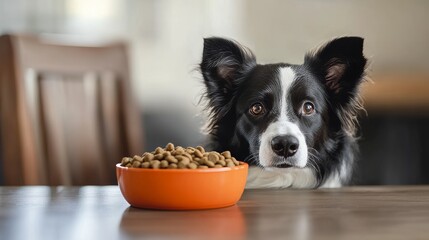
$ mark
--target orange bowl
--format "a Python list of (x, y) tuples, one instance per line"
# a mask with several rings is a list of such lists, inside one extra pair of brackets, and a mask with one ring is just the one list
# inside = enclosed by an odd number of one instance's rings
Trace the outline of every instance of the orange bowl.
[(153, 169), (133, 168), (123, 167), (118, 164), (116, 166), (116, 171), (119, 187), (125, 199), (131, 206), (141, 208), (173, 210), (186, 210), (205, 209), (225, 207), (236, 204), (240, 198), (244, 190), (248, 171), (248, 166), (245, 162), (243, 165), (232, 167), (201, 169)]

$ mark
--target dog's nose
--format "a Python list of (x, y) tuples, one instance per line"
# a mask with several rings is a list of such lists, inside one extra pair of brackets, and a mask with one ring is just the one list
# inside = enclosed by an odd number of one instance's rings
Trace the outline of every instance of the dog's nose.
[(280, 135), (282, 136), (277, 136), (272, 139), (271, 141), (271, 145), (272, 149), (277, 155), (287, 157), (293, 156), (298, 150), (299, 146), (299, 140), (295, 137), (291, 135)]

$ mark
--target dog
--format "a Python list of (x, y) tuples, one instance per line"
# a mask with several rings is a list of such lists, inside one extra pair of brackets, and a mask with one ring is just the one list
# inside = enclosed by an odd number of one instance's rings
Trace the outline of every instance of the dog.
[(357, 140), (355, 136), (358, 126), (357, 118), (363, 107), (359, 92), (359, 86), (366, 78), (367, 59), (363, 55), (363, 37), (342, 37), (334, 39), (305, 55), (304, 63), (300, 65), (284, 63), (266, 64), (258, 64), (254, 55), (249, 49), (232, 40), (222, 38), (213, 37), (204, 39), (203, 56), (199, 66), (205, 86), (204, 96), (209, 117), (207, 128), (210, 142), (208, 146), (213, 150), (221, 152), (228, 150), (237, 158), (249, 164), (249, 172), (245, 188), (329, 188), (340, 187), (349, 183), (358, 150)]

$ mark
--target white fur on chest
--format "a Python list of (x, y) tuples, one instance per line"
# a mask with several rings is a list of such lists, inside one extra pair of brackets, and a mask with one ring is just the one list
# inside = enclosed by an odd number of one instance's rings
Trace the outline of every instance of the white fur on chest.
[(265, 169), (258, 167), (249, 167), (249, 171), (247, 180), (246, 185), (246, 189), (269, 188), (313, 188), (316, 186), (317, 182), (316, 178), (312, 169), (308, 168), (271, 168)]

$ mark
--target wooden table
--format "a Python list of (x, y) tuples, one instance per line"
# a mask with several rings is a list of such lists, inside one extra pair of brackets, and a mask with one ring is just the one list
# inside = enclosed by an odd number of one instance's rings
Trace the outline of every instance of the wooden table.
[(429, 186), (385, 187), (352, 187), (339, 189), (317, 190), (247, 190), (238, 204), (229, 208), (199, 211), (157, 211), (132, 208), (124, 200), (117, 186), (88, 187), (40, 187), (0, 187), (0, 239), (10, 240), (19, 239), (148, 239), (321, 239), (429, 239)]

